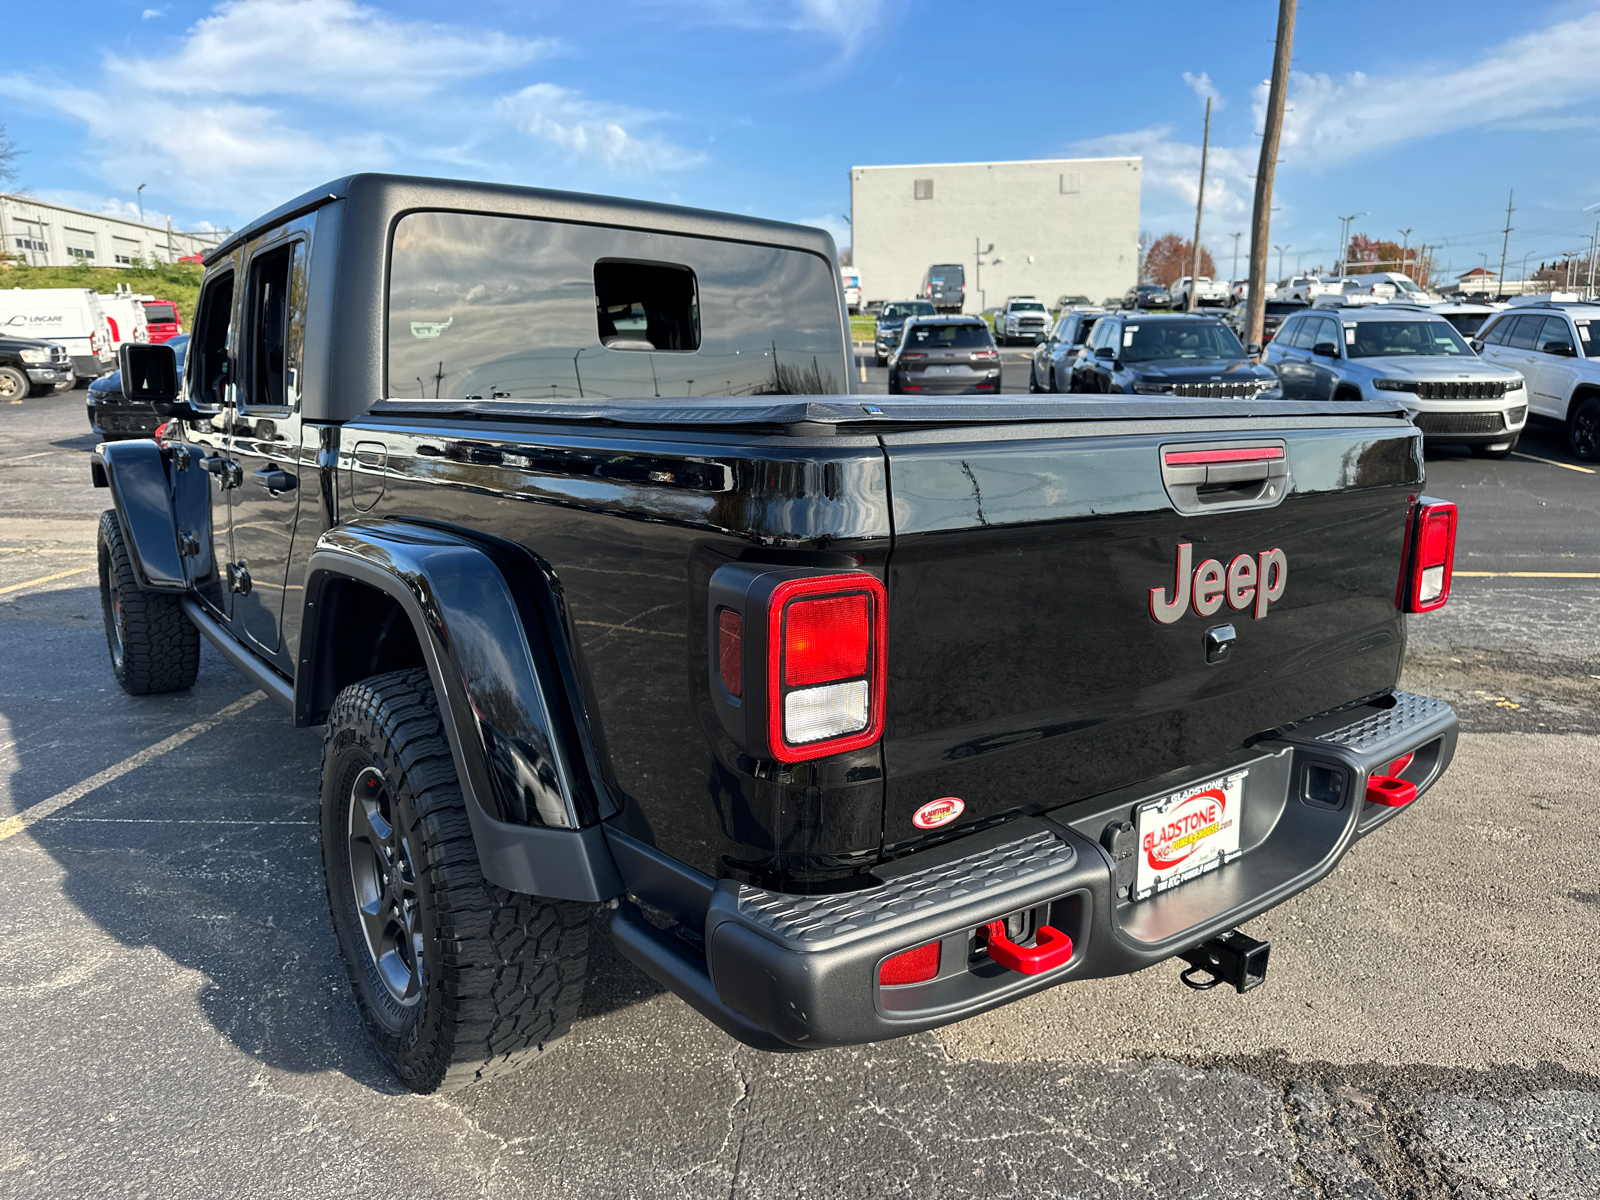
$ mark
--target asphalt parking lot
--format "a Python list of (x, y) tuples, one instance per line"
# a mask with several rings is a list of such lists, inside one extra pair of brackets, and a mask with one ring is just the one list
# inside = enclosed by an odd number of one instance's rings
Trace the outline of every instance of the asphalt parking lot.
[[(1600, 474), (1569, 459), (1557, 438), (1537, 431), (1500, 463), (1430, 450), (1428, 491), (1461, 505), (1456, 587), (1449, 608), (1415, 621), (1405, 684), (1456, 703), (1465, 728), (1455, 768), (1411, 813), (1356, 848), (1330, 880), (1249, 926), (1274, 944), (1270, 982), (1247, 996), (1186, 990), (1174, 966), (1053, 991), (930, 1035), (812, 1055), (770, 1056), (736, 1045), (597, 941), (585, 1008), (569, 1040), (535, 1070), (446, 1098), (400, 1092), (363, 1038), (327, 920), (315, 829), (319, 738), (294, 729), (207, 645), (197, 686), (186, 694), (132, 699), (118, 691), (107, 664), (92, 559), (94, 524), (106, 496), (89, 488), (81, 392), (0, 410), (0, 771), (0, 934), (9, 949), (0, 979), (0, 1196), (995, 1197), (1600, 1198), (1600, 867), (1596, 866), (1593, 801), (1600, 760)], [(1025, 390), (1027, 350), (1004, 350), (1006, 391)], [(883, 390), (882, 372), (867, 366), (866, 391)]]

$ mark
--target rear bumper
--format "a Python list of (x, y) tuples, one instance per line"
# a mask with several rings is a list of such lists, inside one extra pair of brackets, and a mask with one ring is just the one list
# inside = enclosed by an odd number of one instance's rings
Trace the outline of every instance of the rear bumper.
[[(1404, 811), (1367, 801), (1367, 780), (1406, 753), (1415, 755), (1403, 776), (1422, 794), (1441, 776), (1453, 755), (1458, 730), (1454, 711), (1442, 702), (1398, 692), (1392, 697), (1305, 722), (1232, 758), (1065, 807), (1016, 820), (880, 866), (875, 887), (831, 896), (794, 896), (721, 879), (710, 894), (702, 925), (678, 906), (680, 925), (660, 929), (633, 903), (623, 903), (613, 919), (613, 936), (621, 952), (739, 1040), (766, 1049), (807, 1049), (883, 1040), (948, 1024), (1064, 982), (1128, 973), (1159, 963), (1249, 920), (1327, 877), (1351, 845)], [(1128, 899), (1134, 864), (1130, 842), (1116, 843), (1116, 857), (1100, 841), (1108, 826), (1136, 819), (1137, 806), (1192, 782), (1247, 769), (1241, 856), (1224, 867), (1140, 902)], [(1020, 915), (1028, 929), (1048, 923), (1073, 939), (1070, 959), (1041, 974), (1023, 975), (989, 959), (976, 931), (992, 920)], [(878, 970), (886, 958), (934, 942), (940, 943), (938, 974), (924, 983), (881, 987)]]

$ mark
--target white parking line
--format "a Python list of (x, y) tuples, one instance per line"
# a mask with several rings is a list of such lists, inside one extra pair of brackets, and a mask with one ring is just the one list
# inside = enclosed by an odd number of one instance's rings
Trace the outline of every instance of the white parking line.
[(1596, 469), (1555, 461), (1518, 451), (1513, 453), (1516, 457), (1582, 473), (1591, 474), (1597, 474)]
[(1600, 579), (1600, 572), (1556, 572), (1522, 571), (1494, 572), (1486, 571), (1452, 571), (1452, 577), (1494, 578), (1541, 578), (1564, 579)]
[(214, 714), (194, 723), (175, 734), (99, 772), (85, 780), (0, 822), (0, 842), (7, 840), (101, 787), (178, 748), (221, 723), (247, 710), (265, 698), (264, 692), (256, 691), (228, 705)]

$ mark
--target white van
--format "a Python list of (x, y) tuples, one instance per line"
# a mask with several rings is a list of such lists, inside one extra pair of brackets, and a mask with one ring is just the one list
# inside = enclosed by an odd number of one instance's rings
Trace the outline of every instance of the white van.
[(853, 267), (844, 265), (841, 269), (841, 279), (846, 303), (849, 313), (856, 314), (861, 310), (862, 296), (859, 272)]
[(116, 354), (110, 327), (98, 296), (90, 289), (14, 289), (0, 289), (0, 331), (53, 342), (67, 348), (79, 379), (93, 380), (116, 367)]
[(143, 302), (151, 297), (120, 290), (115, 294), (97, 294), (97, 299), (106, 316), (114, 352), (123, 342), (145, 343), (149, 342), (148, 321)]

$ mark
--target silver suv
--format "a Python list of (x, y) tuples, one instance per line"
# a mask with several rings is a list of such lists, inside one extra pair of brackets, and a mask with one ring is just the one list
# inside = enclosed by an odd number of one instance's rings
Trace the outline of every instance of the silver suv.
[(1287, 400), (1375, 400), (1404, 405), (1428, 441), (1466, 444), (1477, 454), (1502, 458), (1514, 448), (1527, 419), (1528, 393), (1520, 372), (1481, 359), (1448, 322), (1421, 306), (1390, 304), (1353, 308), (1318, 308), (1287, 318), (1260, 360), (1278, 374)]
[(1528, 384), (1528, 402), (1534, 415), (1563, 423), (1572, 454), (1585, 461), (1600, 460), (1600, 304), (1548, 304), (1516, 306), (1495, 316), (1480, 329), (1473, 344), (1487, 362), (1522, 373)]

